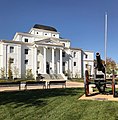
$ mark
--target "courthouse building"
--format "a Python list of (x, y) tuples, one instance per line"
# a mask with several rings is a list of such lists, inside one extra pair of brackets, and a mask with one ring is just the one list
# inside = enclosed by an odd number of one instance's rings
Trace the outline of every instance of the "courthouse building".
[[(36, 24), (33, 28), (31, 28), (29, 32), (17, 32), (14, 37), (13, 40), (0, 40), (0, 77), (3, 77), (3, 71), (4, 73), (4, 77), (7, 78), (9, 77), (8, 70), (9, 72), (9, 63), (11, 66), (12, 74), (13, 78), (17, 77), (18, 78), (24, 78), (26, 75), (26, 71), (29, 70), (32, 72), (34, 78), (36, 78), (37, 74), (41, 74), (45, 77), (51, 75), (61, 76), (64, 79), (66, 79), (66, 76), (70, 78), (79, 78), (83, 77), (85, 69), (88, 68), (90, 72), (90, 74), (93, 74), (94, 60), (94, 53), (91, 51), (83, 51), (82, 49), (78, 48), (73, 48), (72, 49), (70, 40), (61, 38), (59, 33), (55, 28), (48, 26), (40, 25)], [(79, 45), (79, 40), (78, 43)]]

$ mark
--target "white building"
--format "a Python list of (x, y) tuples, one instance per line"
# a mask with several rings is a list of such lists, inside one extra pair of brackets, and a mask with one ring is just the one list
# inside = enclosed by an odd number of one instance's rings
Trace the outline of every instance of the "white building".
[[(27, 70), (30, 70), (35, 78), (36, 78), (39, 73), (43, 75), (44, 75), (44, 77), (51, 75), (55, 75), (63, 77), (65, 80), (65, 75), (68, 75), (68, 77), (75, 78), (75, 77), (79, 78), (83, 77), (84, 72), (86, 65), (86, 64), (90, 66), (91, 70), (91, 74), (93, 74), (93, 65), (94, 57), (93, 52), (89, 51), (85, 51), (85, 53), (82, 49), (76, 48), (71, 48), (71, 44), (69, 40), (67, 39), (60, 38), (59, 33), (55, 28), (48, 26), (40, 25), (36, 24), (28, 33), (18, 32), (14, 36), (13, 40), (0, 40), (0, 77), (3, 77), (8, 78), (9, 76), (8, 72), (9, 70), (9, 63), (11, 67), (13, 77), (24, 78)], [(9, 62), (10, 59), (10, 63)]]
[[(84, 68), (88, 70), (90, 75), (94, 75), (94, 58), (93, 60), (94, 56), (94, 55), (92, 51), (84, 51), (84, 52), (86, 55), (85, 54), (83, 60)], [(85, 73), (85, 70), (84, 71)]]

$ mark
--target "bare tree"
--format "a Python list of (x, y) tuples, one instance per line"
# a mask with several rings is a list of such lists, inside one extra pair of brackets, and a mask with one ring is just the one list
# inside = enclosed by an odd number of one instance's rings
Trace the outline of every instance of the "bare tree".
[(27, 69), (26, 72), (25, 76), (27, 80), (28, 79), (34, 79), (34, 77), (32, 73), (32, 69)]
[(0, 69), (1, 73), (1, 78), (5, 78), (5, 68), (4, 67)]
[(116, 70), (116, 62), (111, 58), (107, 58), (106, 61), (106, 73), (111, 74), (113, 70)]
[(14, 68), (14, 72), (15, 78), (17, 78), (19, 74), (19, 70), (15, 65)]
[(9, 79), (12, 79), (12, 74), (11, 63), (11, 61), (12, 63), (11, 58), (9, 58), (8, 63), (8, 75)]

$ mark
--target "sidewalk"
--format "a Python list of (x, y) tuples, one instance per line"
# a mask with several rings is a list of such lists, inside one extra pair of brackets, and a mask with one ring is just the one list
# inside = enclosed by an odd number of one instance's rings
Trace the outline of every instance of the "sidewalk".
[(76, 82), (68, 81), (66, 83), (67, 88), (76, 87), (82, 87), (83, 88), (84, 87), (84, 83), (80, 82)]
[(113, 97), (113, 95), (108, 95), (98, 94), (91, 96), (86, 97), (85, 94), (78, 99), (80, 100), (91, 100), (104, 101), (118, 101), (118, 97)]
[[(80, 87), (82, 87), (80, 88), (84, 87), (84, 83), (80, 82), (75, 82), (67, 81), (66, 84), (66, 88), (72, 88), (76, 87), (74, 88)], [(19, 91), (19, 87), (0, 87), (0, 92), (5, 91)], [(29, 86), (27, 87), (28, 91), (30, 89), (43, 89), (43, 87), (41, 86), (36, 85), (38, 86)], [(51, 85), (50, 88), (62, 88), (62, 85)], [(23, 87), (21, 87), (21, 90), (25, 90), (25, 88)]]

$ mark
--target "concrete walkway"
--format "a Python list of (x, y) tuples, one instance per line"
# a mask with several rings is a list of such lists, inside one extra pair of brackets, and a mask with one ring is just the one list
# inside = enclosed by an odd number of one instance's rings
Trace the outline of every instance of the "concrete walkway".
[[(118, 97), (114, 98), (113, 95), (107, 95), (98, 94), (90, 96), (86, 97), (87, 96), (83, 95), (78, 99), (81, 100), (92, 100), (107, 101), (118, 101)], [(66, 88), (84, 88), (84, 83), (80, 82), (76, 82), (68, 81), (66, 83)], [(0, 92), (5, 91), (19, 91), (19, 87), (0, 87)], [(43, 87), (41, 86), (28, 86), (27, 88), (28, 90), (33, 89), (43, 89)], [(62, 88), (62, 85), (51, 85), (50, 89), (51, 88)], [(25, 90), (25, 89), (22, 85), (21, 90)]]
[(118, 101), (118, 97), (115, 97), (114, 99), (113, 95), (108, 95), (98, 94), (91, 96), (86, 97), (85, 94), (78, 99), (80, 100), (91, 100), (104, 101)]
[[(84, 87), (84, 83), (80, 82), (75, 82), (67, 81), (66, 84), (66, 88), (72, 88), (76, 87), (74, 88), (80, 87), (82, 87), (80, 88)], [(0, 87), (0, 92), (5, 91), (19, 91), (19, 87)], [(27, 86), (27, 89), (43, 89), (43, 87), (41, 86), (36, 85), (38, 86)], [(50, 88), (62, 88), (62, 85), (51, 85)], [(25, 90), (25, 89), (22, 85), (21, 90)]]

